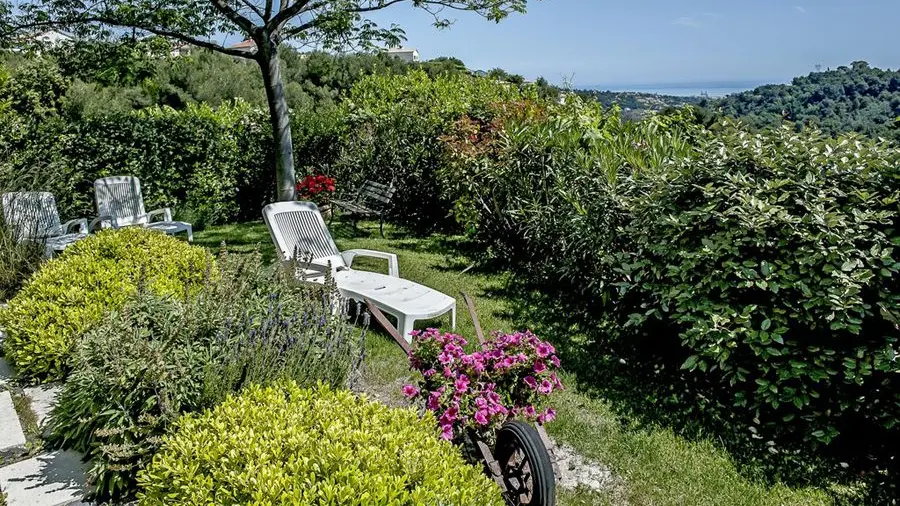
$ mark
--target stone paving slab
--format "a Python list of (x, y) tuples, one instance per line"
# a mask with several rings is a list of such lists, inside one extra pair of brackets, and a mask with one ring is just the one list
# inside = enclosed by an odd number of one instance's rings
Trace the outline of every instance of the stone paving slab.
[(23, 452), (26, 444), (26, 439), (24, 434), (9, 391), (4, 391), (0, 393), (0, 455), (5, 456), (16, 455)]
[(7, 506), (55, 506), (88, 505), (82, 502), (87, 465), (81, 462), (80, 454), (70, 451), (59, 451), (47, 454), (43, 454), (5, 467), (0, 468), (0, 487), (7, 495)]
[(6, 359), (0, 356), (0, 390), (7, 386), (14, 378), (14, 374)]
[(61, 389), (60, 384), (47, 384), (31, 387), (27, 387), (23, 389), (25, 394), (31, 399), (31, 406), (37, 417), (37, 424), (42, 427), (45, 420), (56, 403), (56, 399)]

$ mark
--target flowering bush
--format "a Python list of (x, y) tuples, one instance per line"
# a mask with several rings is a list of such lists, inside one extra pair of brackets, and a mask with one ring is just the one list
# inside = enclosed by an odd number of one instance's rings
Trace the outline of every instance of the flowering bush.
[(406, 385), (403, 390), (407, 398), (421, 400), (438, 419), (444, 439), (453, 439), (467, 429), (472, 429), (481, 434), (490, 434), (509, 418), (518, 418), (543, 423), (553, 420), (556, 415), (554, 409), (544, 406), (546, 398), (554, 391), (561, 389), (562, 385), (555, 371), (560, 366), (554, 347), (527, 331), (510, 334), (497, 333), (476, 352), (467, 355), (464, 349), (468, 342), (461, 336), (430, 329), (423, 332), (413, 331), (413, 346), (410, 355), (411, 366), (424, 375), (419, 385)]
[(298, 182), (296, 188), (299, 199), (313, 202), (319, 205), (328, 203), (331, 195), (335, 190), (335, 179), (322, 174), (306, 176), (304, 179)]

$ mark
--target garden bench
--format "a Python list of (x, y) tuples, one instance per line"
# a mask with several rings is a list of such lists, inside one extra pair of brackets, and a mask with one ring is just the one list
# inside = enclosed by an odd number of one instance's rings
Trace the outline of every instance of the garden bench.
[(345, 211), (353, 219), (379, 217), (379, 228), (381, 236), (384, 237), (383, 229), (384, 217), (389, 208), (395, 189), (392, 183), (387, 185), (368, 180), (366, 180), (356, 191), (352, 200), (331, 200), (332, 205)]
[[(109, 218), (114, 228), (129, 226), (140, 226), (163, 232), (170, 235), (185, 232), (189, 242), (193, 240), (192, 224), (179, 221), (173, 221), (171, 209), (167, 207), (147, 212), (145, 210), (139, 178), (127, 176), (114, 176), (96, 180), (94, 184), (96, 202), (98, 214)], [(161, 216), (163, 221), (153, 221), (154, 216)]]
[(87, 219), (75, 219), (62, 224), (54, 195), (47, 192), (13, 192), (2, 194), (2, 208), (5, 225), (11, 227), (14, 236), (17, 241), (35, 241), (43, 243), (45, 248), (45, 256), (50, 257), (55, 253), (64, 251), (66, 247), (87, 236), (89, 231), (100, 220), (95, 220), (89, 225)]
[[(397, 318), (397, 328), (408, 342), (416, 321), (451, 313), (451, 326), (455, 329), (456, 317), (456, 299), (423, 285), (400, 278), (397, 256), (391, 253), (360, 249), (339, 251), (316, 205), (310, 202), (279, 202), (265, 207), (262, 214), (281, 258), (286, 261), (296, 259), (301, 255), (308, 255), (310, 259), (309, 269), (302, 273), (305, 280), (313, 282), (324, 282), (328, 266), (338, 290), (344, 297), (359, 301), (369, 300), (382, 311)], [(388, 275), (352, 269), (352, 263), (357, 256), (385, 259), (388, 263)]]

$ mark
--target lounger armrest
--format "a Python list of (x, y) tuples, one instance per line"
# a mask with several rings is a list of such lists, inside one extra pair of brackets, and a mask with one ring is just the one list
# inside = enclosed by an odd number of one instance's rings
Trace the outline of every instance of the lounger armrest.
[(83, 218), (79, 219), (71, 220), (62, 225), (61, 228), (64, 234), (69, 234), (73, 226), (78, 226), (77, 233), (85, 234), (88, 233), (88, 220)]
[(281, 268), (290, 273), (299, 280), (306, 281), (322, 278), (331, 271), (330, 265), (324, 265), (307, 262), (297, 262), (292, 259), (281, 261)]
[(91, 221), (89, 223), (87, 228), (89, 232), (94, 231), (99, 224), (101, 228), (111, 228), (116, 229), (118, 227), (115, 221), (112, 216), (105, 215), (99, 216)]
[(169, 207), (153, 210), (146, 213), (147, 218), (149, 222), (153, 222), (153, 217), (158, 215), (162, 215), (164, 219), (161, 221), (165, 221), (169, 222), (173, 221), (172, 218), (172, 213)]
[(384, 259), (388, 261), (388, 272), (390, 276), (399, 277), (399, 266), (396, 254), (364, 249), (354, 249), (342, 252), (341, 255), (348, 267), (351, 267), (355, 257), (360, 256)]

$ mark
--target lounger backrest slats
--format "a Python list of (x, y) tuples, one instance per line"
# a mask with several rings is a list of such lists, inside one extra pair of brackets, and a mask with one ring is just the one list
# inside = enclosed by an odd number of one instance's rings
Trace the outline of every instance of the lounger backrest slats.
[(46, 238), (60, 233), (61, 222), (54, 196), (47, 192), (15, 192), (2, 194), (3, 220), (5, 225), (11, 227), (17, 240)]
[(366, 180), (360, 188), (359, 193), (359, 198), (360, 202), (373, 201), (384, 206), (389, 205), (395, 191), (394, 185), (386, 185)]
[(113, 217), (116, 226), (143, 225), (148, 223), (149, 219), (146, 215), (139, 178), (127, 176), (117, 176), (98, 179), (94, 184), (98, 215)]
[(336, 268), (343, 265), (339, 250), (333, 240), (317, 207), (311, 202), (280, 202), (266, 206), (263, 213), (267, 224), (274, 241), (280, 250), (283, 259), (293, 259), (295, 254), (302, 256), (309, 255), (314, 262), (323, 265), (328, 262), (332, 262), (332, 267)]

